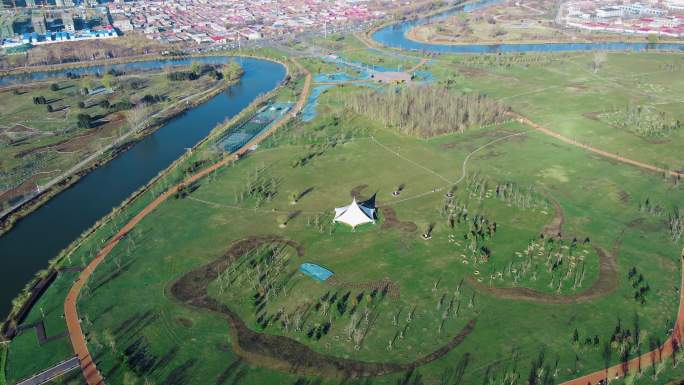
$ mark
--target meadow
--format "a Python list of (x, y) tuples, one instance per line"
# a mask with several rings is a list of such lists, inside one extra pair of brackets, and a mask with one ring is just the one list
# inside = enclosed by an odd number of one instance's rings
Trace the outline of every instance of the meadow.
[[(425, 138), (382, 124), (371, 115), (353, 112), (347, 101), (368, 89), (348, 84), (325, 91), (318, 99), (317, 117), (308, 123), (294, 120), (242, 159), (216, 171), (186, 192), (163, 203), (122, 240), (93, 276), (78, 301), (91, 352), (109, 383), (131, 384), (339, 384), (487, 384), (558, 383), (618, 363), (663, 342), (672, 330), (679, 298), (681, 239), (674, 238), (666, 215), (684, 203), (681, 183), (676, 179), (606, 159), (550, 137), (512, 120)], [(591, 54), (472, 56), (440, 56), (427, 65), (438, 86), (465, 93), (482, 93), (541, 124), (596, 147), (671, 169), (684, 168), (679, 152), (683, 138), (679, 128), (654, 138), (639, 130), (611, 125), (612, 114), (631, 103), (663, 111), (668, 121), (682, 118), (677, 99), (683, 85), (673, 73), (682, 55), (646, 53), (610, 53), (597, 69)], [(64, 266), (82, 266), (114, 231), (146, 203), (146, 198), (128, 207), (88, 238), (64, 262)], [(378, 221), (355, 230), (331, 223), (333, 208), (376, 195)], [(42, 349), (60, 357), (61, 348), (29, 346), (31, 334), (23, 334), (10, 344), (7, 371), (9, 379), (21, 377), (18, 367)], [(59, 310), (65, 289), (57, 281), (30, 316), (42, 318), (52, 330), (60, 330)], [(192, 162), (210, 158), (214, 150), (208, 143), (150, 191), (150, 198), (189, 171)], [(318, 282), (298, 271), (300, 263), (317, 263), (335, 273), (329, 281)], [(302, 82), (296, 81), (292, 88), (283, 88), (275, 100), (291, 101)], [(668, 363), (659, 363), (662, 383), (668, 378)], [(314, 59), (303, 62), (311, 71), (324, 65)], [(395, 86), (385, 86), (381, 92), (398, 92)]]

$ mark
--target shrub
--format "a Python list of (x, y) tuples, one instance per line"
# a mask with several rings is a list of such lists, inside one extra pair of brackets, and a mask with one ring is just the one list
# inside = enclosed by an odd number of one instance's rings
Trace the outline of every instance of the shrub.
[(77, 115), (78, 123), (78, 127), (81, 128), (92, 128), (92, 119), (89, 114), (83, 113), (81, 113)]

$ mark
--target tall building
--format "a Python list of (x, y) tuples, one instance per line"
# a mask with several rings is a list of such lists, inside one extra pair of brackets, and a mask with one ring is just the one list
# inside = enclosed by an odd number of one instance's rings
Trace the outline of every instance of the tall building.
[(32, 15), (31, 22), (33, 26), (34, 32), (38, 33), (39, 34), (45, 34), (47, 31), (45, 16), (41, 13), (42, 14), (36, 14)]

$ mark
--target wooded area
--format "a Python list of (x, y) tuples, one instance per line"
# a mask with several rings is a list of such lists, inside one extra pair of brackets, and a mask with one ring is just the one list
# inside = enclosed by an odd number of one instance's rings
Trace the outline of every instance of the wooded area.
[(462, 132), (469, 128), (503, 122), (506, 118), (508, 107), (481, 94), (466, 94), (449, 90), (441, 86), (424, 86), (403, 88), (395, 92), (368, 91), (351, 95), (345, 100), (346, 106), (355, 112), (381, 122), (385, 125), (397, 128), (401, 133), (425, 137), (430, 137), (453, 132)]

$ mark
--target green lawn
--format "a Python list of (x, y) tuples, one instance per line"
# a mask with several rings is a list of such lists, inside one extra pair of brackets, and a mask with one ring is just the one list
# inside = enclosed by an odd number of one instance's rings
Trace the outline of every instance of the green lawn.
[[(430, 193), (432, 189), (445, 187), (460, 177), (462, 162), (471, 151), (495, 139), (527, 128), (513, 124), (424, 140), (400, 136), (358, 117), (345, 116), (336, 127), (322, 116), (310, 124), (290, 127), (249, 157), (209, 179), (189, 198), (168, 201), (139, 224), (140, 237), (130, 246), (125, 241), (96, 273), (92, 293), (82, 298), (81, 307), (86, 314), (111, 314), (93, 321), (92, 331), (114, 334), (119, 351), (129, 347), (142, 336), (146, 357), (157, 358), (175, 351), (172, 364), (142, 374), (164, 383), (178, 367), (187, 372), (188, 384), (195, 378), (217, 378), (231, 361), (234, 353), (223, 351), (231, 338), (220, 316), (186, 308), (168, 296), (169, 285), (185, 273), (220, 256), (237, 239), (260, 234), (276, 234), (300, 243), (306, 251), (302, 258), (291, 250), (280, 276), (292, 276), (287, 285), (287, 295), (274, 295), (262, 312), (269, 316), (318, 303), (325, 294), (356, 297), (362, 290), (340, 289), (315, 282), (295, 271), (301, 262), (316, 262), (332, 270), (340, 280), (351, 283), (391, 279), (400, 289), (400, 298), (369, 299), (362, 295), (357, 312), (367, 308), (377, 317), (358, 348), (348, 340), (345, 329), (354, 315), (339, 313), (334, 302), (329, 313), (311, 311), (301, 331), (286, 330), (278, 322), (263, 327), (254, 307), (250, 280), (222, 288), (214, 281), (208, 292), (239, 313), (253, 330), (288, 336), (324, 354), (373, 361), (410, 362), (436, 349), (458, 333), (469, 319), (477, 319), (475, 329), (458, 348), (441, 359), (419, 369), (426, 383), (435, 383), (466, 353), (471, 353), (463, 384), (479, 381), (488, 374), (498, 378), (512, 371), (526, 377), (529, 363), (542, 351), (560, 380), (602, 367), (601, 344), (610, 339), (618, 318), (625, 328), (633, 328), (636, 313), (644, 341), (663, 338), (676, 309), (679, 277), (678, 246), (669, 241), (662, 221), (642, 214), (635, 203), (644, 196), (671, 205), (681, 200), (661, 177), (607, 161), (532, 132), (486, 148), (472, 157), (468, 173), (486, 177), (492, 187), (505, 181), (536, 188), (549, 198), (539, 198), (540, 209), (522, 208), (491, 197), (472, 196), (473, 177), (458, 187), (456, 198), (472, 210), (500, 222), (500, 228), (489, 242), (493, 253), (488, 263), (462, 257), (465, 249), (450, 242), (450, 233), (461, 237), (465, 228), (449, 229), (439, 208), (444, 204), (444, 192)], [(591, 244), (612, 251), (618, 241), (618, 286), (615, 292), (587, 302), (564, 305), (501, 300), (476, 290), (462, 279), (501, 272), (504, 279), (496, 286), (513, 286), (513, 277), (505, 270), (517, 251), (524, 250), (553, 216), (548, 199), (556, 200), (564, 210), (564, 237), (591, 238)], [(377, 225), (358, 232), (314, 226), (315, 218), (349, 201), (351, 188), (367, 183), (363, 195), (377, 192), (380, 204), (417, 196), (391, 205), (399, 220), (415, 222), (419, 231), (409, 234)], [(266, 175), (279, 178), (278, 194), (269, 202), (236, 201), (235, 194), (244, 189), (248, 175), (264, 166)], [(626, 273), (634, 265), (651, 287), (644, 304), (636, 302)], [(278, 382), (294, 381), (292, 376), (265, 369), (246, 370), (241, 383), (260, 383), (265, 377)], [(305, 143), (336, 136), (341, 139), (305, 165), (293, 168), (294, 162), (313, 151)], [(587, 276), (581, 289), (563, 288), (565, 296), (588, 289), (596, 280), (598, 256), (590, 250), (585, 259)], [(124, 376), (115, 355), (104, 344), (96, 351), (106, 355), (102, 367), (113, 376)], [(556, 292), (547, 286), (550, 275), (542, 268), (538, 280), (527, 279), (517, 283), (544, 292)], [(320, 103), (334, 111), (340, 100), (338, 92), (354, 92), (349, 87), (325, 94)], [(575, 327), (581, 339), (599, 336), (600, 346), (571, 343)], [(308, 331), (331, 321), (330, 330), (318, 340), (307, 336)], [(277, 227), (283, 213), (303, 211), (283, 229)], [(310, 188), (314, 189), (292, 207), (287, 195)], [(453, 298), (462, 307), (456, 316), (453, 309), (441, 327), (444, 311)], [(111, 309), (111, 298), (137, 298), (143, 292), (147, 301), (128, 301)], [(430, 222), (436, 224), (431, 241), (420, 240), (419, 235)], [(132, 264), (117, 275), (116, 255)], [(398, 375), (375, 378), (372, 383), (393, 383)], [(409, 323), (409, 329), (388, 348), (388, 342)], [(389, 194), (400, 184), (406, 185), (399, 199)], [(623, 190), (633, 199), (628, 202), (619, 199)], [(411, 323), (406, 318), (415, 305)], [(314, 133), (303, 138), (297, 131)], [(401, 158), (386, 149), (401, 152)], [(610, 361), (619, 360), (615, 351)], [(202, 362), (191, 359), (201, 355)]]
[[(281, 360), (237, 356), (226, 316), (181, 303), (170, 289), (188, 273), (222, 257), (238, 239), (270, 235), (293, 241), (302, 248), (254, 249), (213, 277), (203, 276), (209, 298), (233, 311), (250, 330), (299, 342), (320, 355), (391, 364), (412, 363), (450, 342), (474, 319), (474, 327), (458, 346), (417, 369), (346, 382), (362, 384), (474, 384), (525, 383), (531, 370), (555, 384), (620, 361), (621, 350), (628, 356), (666, 339), (675, 317), (679, 296), (681, 242), (672, 242), (664, 215), (642, 210), (646, 199), (668, 210), (683, 204), (682, 184), (569, 146), (514, 122), (426, 139), (410, 137), (344, 109), (344, 96), (361, 88), (346, 86), (329, 90), (320, 97), (317, 119), (287, 125), (253, 152), (201, 181), (198, 189), (185, 198), (171, 198), (146, 217), (101, 264), (78, 300), (90, 348), (108, 382), (148, 381), (159, 384), (339, 384), (341, 377), (312, 375), (317, 365), (304, 372), (282, 369), (289, 347), (269, 354)], [(592, 56), (585, 54), (551, 55), (540, 64), (480, 65), (465, 57), (445, 56), (428, 67), (440, 82), (451, 78), (450, 87), (506, 100), (513, 109), (554, 130), (641, 161), (680, 167), (681, 131), (655, 143), (585, 115), (614, 108), (632, 97), (680, 117), (676, 104), (682, 82), (658, 70), (663, 63), (676, 62), (680, 55), (611, 54), (597, 74), (587, 68)], [(377, 192), (379, 222), (354, 231), (330, 223), (332, 209), (350, 202), (352, 189), (366, 197)], [(104, 239), (153, 198), (149, 192), (92, 235), (71, 256), (73, 266), (90, 258)], [(584, 301), (548, 304), (548, 296), (567, 298), (591, 293), (600, 282), (598, 249), (616, 260), (616, 278), (609, 290)], [(25, 333), (12, 342), (8, 365), (11, 377), (20, 358), (61, 351), (61, 347), (35, 348)], [(302, 262), (317, 263), (333, 271), (336, 284), (317, 282), (297, 271)], [(44, 298), (49, 323), (58, 323), (57, 306), (68, 287), (57, 282)], [(527, 288), (538, 295), (536, 300), (504, 299), (488, 288)], [(181, 176), (188, 163), (207, 155), (207, 145), (155, 188), (157, 192)], [(561, 236), (545, 231), (559, 219), (556, 204), (562, 216)], [(294, 98), (301, 81), (292, 89), (282, 89), (277, 100)], [(473, 232), (496, 222), (496, 229), (473, 239)], [(398, 222), (413, 222), (415, 232), (391, 226)], [(323, 63), (303, 60), (312, 70)], [(449, 214), (463, 218), (450, 226)], [(420, 236), (432, 227), (429, 241)], [(653, 383), (667, 383), (665, 374)], [(381, 283), (392, 282), (385, 294)], [(302, 194), (294, 206), (290, 197)], [(390, 193), (403, 186), (397, 198)]]

